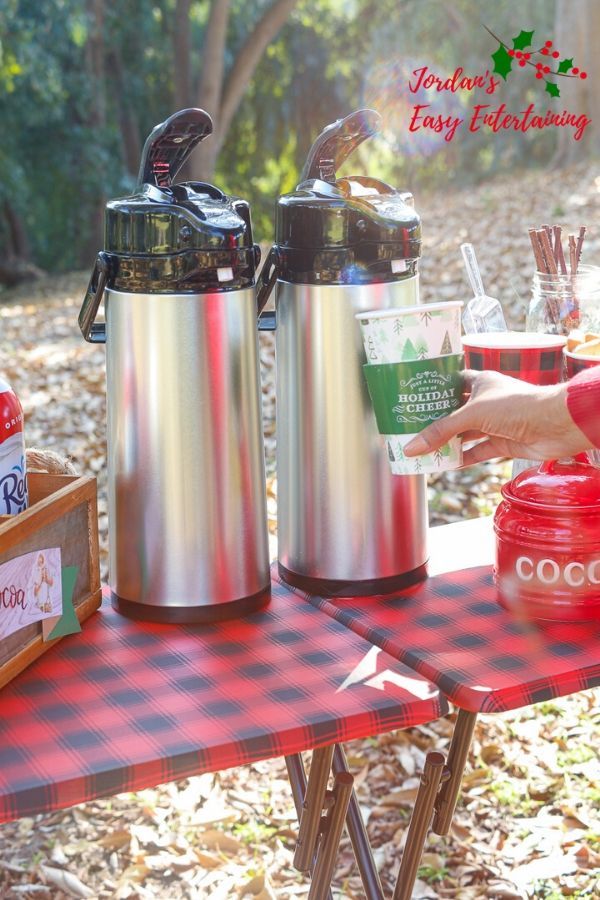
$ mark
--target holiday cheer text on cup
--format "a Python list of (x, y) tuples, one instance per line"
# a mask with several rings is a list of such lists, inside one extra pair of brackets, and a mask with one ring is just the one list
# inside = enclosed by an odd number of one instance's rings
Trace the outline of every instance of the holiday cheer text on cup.
[[(497, 134), (500, 130), (512, 130), (525, 133), (532, 129), (544, 129), (550, 127), (573, 128), (573, 138), (577, 141), (581, 140), (585, 130), (592, 120), (583, 114), (573, 114), (566, 110), (555, 112), (550, 109), (544, 114), (536, 113), (535, 103), (530, 103), (527, 108), (517, 113), (508, 113), (505, 102), (495, 107), (488, 103), (474, 104), (467, 129), (472, 133), (486, 128)], [(486, 95), (493, 95), (502, 82), (487, 70), (482, 75), (465, 76), (462, 67), (457, 68), (451, 77), (443, 78), (430, 71), (427, 65), (414, 70), (409, 81), (409, 89), (413, 94), (422, 89), (440, 93), (446, 91), (450, 92), (484, 90)], [(431, 104), (417, 104), (413, 108), (408, 131), (415, 132), (423, 128), (444, 135), (444, 141), (451, 142), (466, 119), (456, 116), (431, 113)]]

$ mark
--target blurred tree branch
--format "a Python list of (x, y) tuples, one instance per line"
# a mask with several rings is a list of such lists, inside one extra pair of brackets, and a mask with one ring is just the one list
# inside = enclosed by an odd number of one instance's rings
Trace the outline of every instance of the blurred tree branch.
[(224, 89), (220, 119), (219, 139), (221, 145), (250, 80), (268, 45), (275, 37), (299, 0), (276, 0), (257, 23), (238, 53), (227, 79)]
[(224, 76), (227, 29), (229, 18), (230, 0), (212, 0), (209, 18), (203, 41), (201, 74), (195, 94), (197, 98), (197, 105), (207, 110), (213, 119), (215, 134), (209, 139), (201, 143), (196, 149), (190, 160), (189, 167), (193, 180), (201, 181), (212, 179), (218, 152), (218, 140), (221, 98)]
[[(225, 77), (226, 42), (231, 0), (212, 0), (208, 24), (205, 33), (202, 52), (202, 69), (196, 94), (198, 105), (206, 109), (213, 118), (214, 126), (213, 137), (199, 145), (190, 159), (189, 168), (193, 180), (210, 180), (213, 175), (218, 154), (226, 138), (233, 119), (255, 71), (267, 47), (279, 32), (298, 0), (275, 0), (265, 11), (246, 38), (236, 55), (229, 72)], [(178, 0), (178, 16), (183, 14), (186, 3), (189, 11), (189, 0)], [(187, 64), (176, 58), (174, 67)], [(187, 66), (189, 72), (189, 60)]]

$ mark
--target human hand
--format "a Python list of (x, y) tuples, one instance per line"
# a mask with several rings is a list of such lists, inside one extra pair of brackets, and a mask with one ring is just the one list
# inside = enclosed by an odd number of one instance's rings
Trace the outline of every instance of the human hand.
[(538, 387), (502, 374), (490, 371), (479, 372), (465, 371), (464, 376), (464, 392), (468, 400), (461, 408), (429, 425), (404, 447), (404, 454), (410, 457), (432, 452), (460, 433), (464, 442), (479, 441), (463, 452), (463, 466), (499, 457), (539, 459), (554, 459), (573, 455), (590, 448), (590, 441), (571, 419), (566, 402), (567, 384)]

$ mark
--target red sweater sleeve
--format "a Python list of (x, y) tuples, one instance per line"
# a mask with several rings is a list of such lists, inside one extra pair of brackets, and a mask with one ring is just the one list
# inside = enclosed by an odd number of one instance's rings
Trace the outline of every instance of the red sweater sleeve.
[(589, 439), (593, 446), (600, 448), (600, 365), (584, 370), (569, 380), (567, 388), (567, 408), (574, 422)]

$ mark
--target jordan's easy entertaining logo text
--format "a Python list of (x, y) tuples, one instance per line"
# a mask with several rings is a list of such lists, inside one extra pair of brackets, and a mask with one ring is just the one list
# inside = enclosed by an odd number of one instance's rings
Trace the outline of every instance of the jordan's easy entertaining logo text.
[[(581, 140), (591, 120), (587, 115), (558, 107), (560, 95), (559, 78), (579, 79), (585, 81), (587, 73), (574, 65), (574, 59), (561, 54), (551, 40), (545, 40), (541, 46), (534, 46), (535, 31), (522, 30), (512, 41), (512, 48), (484, 26), (488, 32), (498, 43), (498, 48), (490, 55), (495, 67), (478, 73), (467, 75), (462, 67), (458, 67), (453, 74), (444, 78), (425, 65), (413, 70), (408, 86), (411, 94), (433, 94), (447, 92), (472, 92), (474, 103), (465, 115), (436, 113), (431, 103), (417, 103), (413, 107), (409, 123), (409, 132), (417, 132), (424, 129), (443, 135), (445, 141), (450, 142), (465, 124), (469, 133), (487, 130), (494, 132), (507, 131), (526, 132), (554, 128), (571, 128), (574, 141)], [(487, 98), (476, 94), (494, 95), (514, 70), (514, 64), (527, 73), (535, 74), (535, 82), (543, 83), (551, 105), (544, 109), (531, 102), (523, 109), (511, 112), (503, 101), (498, 104), (486, 102)]]

